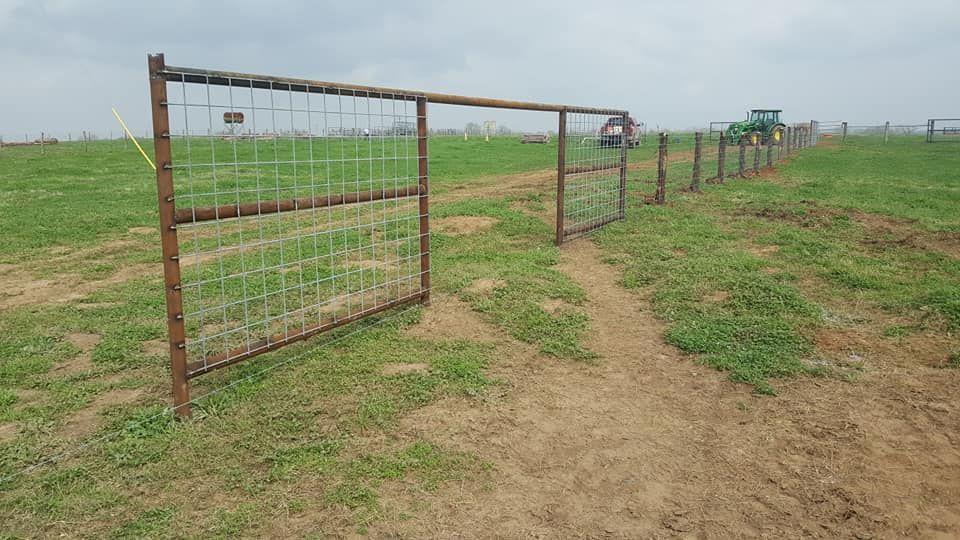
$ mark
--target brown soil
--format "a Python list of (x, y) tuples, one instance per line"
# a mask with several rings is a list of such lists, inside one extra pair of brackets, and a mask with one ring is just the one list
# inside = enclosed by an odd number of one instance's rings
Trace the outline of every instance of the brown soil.
[(495, 471), (444, 488), (436, 495), (385, 492), (384, 504), (395, 511), (412, 511), (414, 519), (382, 521), (371, 528), (373, 536), (424, 537), (650, 538), (655, 537), (879, 537), (891, 534), (947, 538), (960, 528), (960, 419), (956, 398), (960, 381), (955, 372), (910, 364), (910, 369), (886, 369), (880, 361), (853, 384), (833, 379), (788, 379), (777, 383), (783, 390), (777, 398), (758, 397), (714, 370), (697, 365), (662, 341), (662, 326), (634, 296), (617, 286), (619, 270), (599, 262), (601, 253), (587, 239), (563, 247), (561, 269), (588, 291), (590, 327), (586, 345), (603, 356), (595, 365), (557, 361), (520, 349), (507, 349), (500, 374), (512, 386), (498, 401), (483, 407), (464, 399), (445, 399), (401, 419), (400, 438), (422, 438), (475, 454), (495, 465)]
[(407, 333), (412, 336), (427, 340), (466, 340), (483, 342), (500, 341), (510, 339), (506, 335), (492, 332), (492, 327), (484, 322), (479, 315), (470, 309), (469, 305), (452, 296), (440, 294), (433, 294), (430, 307), (423, 311), (420, 321), (407, 329)]
[(495, 289), (504, 285), (504, 281), (497, 279), (491, 279), (483, 278), (475, 281), (470, 285), (464, 289), (464, 291), (473, 294), (478, 294), (482, 295), (491, 294)]
[(410, 373), (423, 372), (428, 371), (430, 366), (424, 363), (409, 363), (407, 364), (387, 364), (382, 368), (381, 373), (386, 376), (399, 375)]
[(702, 301), (709, 303), (722, 303), (727, 301), (730, 297), (730, 292), (723, 290), (719, 290), (721, 291), (716, 291), (704, 297)]
[(942, 252), (954, 258), (960, 258), (960, 233), (940, 232), (926, 232), (916, 228), (914, 220), (900, 219), (857, 211), (853, 211), (850, 216), (858, 223), (868, 230), (863, 243), (868, 246), (883, 249), (893, 247), (904, 247), (938, 251)]
[(444, 218), (439, 218), (432, 220), (431, 226), (436, 228), (437, 231), (447, 234), (456, 235), (465, 235), (478, 233), (490, 228), (499, 222), (497, 219), (485, 216), (463, 216), (461, 215)]
[(17, 423), (6, 423), (0, 424), (0, 443), (7, 443), (16, 440), (20, 433), (20, 429)]
[(128, 229), (128, 233), (138, 235), (148, 235), (157, 234), (159, 238), (159, 230), (155, 227), (132, 227)]
[(752, 253), (762, 257), (771, 255), (778, 252), (780, 248), (779, 245), (766, 245), (760, 246), (756, 245), (752, 245), (747, 249)]
[(96, 334), (84, 333), (72, 333), (65, 336), (66, 340), (79, 349), (80, 353), (74, 357), (57, 364), (53, 369), (53, 373), (59, 375), (69, 375), (90, 370), (93, 366), (91, 360), (93, 350), (100, 341), (102, 337)]
[(540, 306), (545, 312), (554, 314), (567, 312), (575, 310), (577, 308), (561, 299), (548, 299), (543, 301)]
[(157, 339), (155, 340), (150, 340), (141, 342), (141, 351), (148, 356), (158, 356), (165, 357), (169, 355), (170, 347), (168, 341), (164, 339)]
[(63, 438), (77, 439), (85, 437), (95, 432), (101, 425), (100, 412), (109, 407), (124, 404), (130, 404), (142, 395), (143, 391), (139, 389), (116, 389), (97, 396), (92, 403), (72, 414), (65, 422), (59, 433)]
[(135, 264), (122, 267), (115, 273), (104, 279), (92, 281), (85, 281), (79, 276), (72, 274), (64, 274), (48, 279), (37, 279), (27, 270), (17, 267), (0, 273), (0, 296), (0, 310), (27, 305), (42, 304), (59, 304), (81, 299), (97, 290), (145, 276), (160, 276), (162, 267), (158, 264)]

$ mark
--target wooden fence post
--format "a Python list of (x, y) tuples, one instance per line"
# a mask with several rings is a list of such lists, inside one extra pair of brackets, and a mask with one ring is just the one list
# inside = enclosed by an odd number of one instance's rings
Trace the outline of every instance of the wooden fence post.
[(658, 204), (663, 204), (665, 201), (665, 197), (667, 170), (667, 162), (668, 152), (667, 148), (668, 140), (668, 136), (666, 132), (661, 132), (659, 135), (658, 162), (658, 169), (657, 186), (654, 200)]
[(719, 139), (718, 150), (717, 183), (724, 183), (725, 167), (725, 157), (727, 142), (725, 134), (722, 130)]
[(744, 177), (746, 168), (746, 141), (743, 135), (741, 135), (739, 142), (738, 177)]
[(761, 153), (761, 146), (762, 136), (760, 132), (754, 132), (753, 136), (754, 144), (754, 161), (753, 168), (754, 174), (758, 174), (760, 169)]
[(693, 192), (700, 192), (701, 168), (702, 144), (703, 132), (697, 131), (694, 135), (695, 139), (694, 158), (692, 175), (690, 189)]
[(774, 141), (772, 135), (767, 142), (766, 165), (767, 168), (773, 168), (773, 155)]

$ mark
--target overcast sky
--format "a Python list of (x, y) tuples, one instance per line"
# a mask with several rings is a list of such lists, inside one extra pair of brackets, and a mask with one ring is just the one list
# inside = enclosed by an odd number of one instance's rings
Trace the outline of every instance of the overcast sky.
[[(470, 2), (397, 1), (376, 3), (286, 1), (182, 2), (0, 0), (0, 135), (13, 139), (45, 131), (62, 137), (68, 132), (117, 130), (109, 108), (116, 105), (138, 135), (150, 128), (146, 53), (163, 51), (169, 64), (503, 98), (624, 108), (651, 126), (682, 128), (706, 125), (709, 120), (739, 119), (750, 106), (783, 107), (787, 119), (918, 122), (937, 116), (960, 117), (960, 1), (708, 1), (540, 2), (485, 0)], [(468, 121), (494, 120), (519, 130), (555, 128), (555, 115), (436, 106), (431, 109), (431, 127), (462, 127)]]

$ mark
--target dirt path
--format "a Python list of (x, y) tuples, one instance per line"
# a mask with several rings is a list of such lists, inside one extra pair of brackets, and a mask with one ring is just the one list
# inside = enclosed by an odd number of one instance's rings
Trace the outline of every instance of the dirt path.
[[(603, 356), (594, 366), (541, 357), (528, 349), (515, 350), (498, 371), (511, 385), (504, 397), (482, 406), (456, 399), (445, 400), (418, 411), (402, 421), (401, 436), (424, 438), (476, 454), (495, 465), (490, 478), (469, 480), (422, 499), (413, 520), (379, 524), (372, 533), (404, 537), (609, 538), (666, 537), (884, 537), (898, 535), (950, 538), (960, 527), (960, 421), (953, 397), (960, 388), (930, 368), (904, 373), (875, 373), (855, 385), (833, 380), (792, 380), (778, 398), (753, 397), (745, 386), (729, 382), (724, 375), (696, 364), (662, 342), (662, 324), (652, 317), (641, 300), (618, 286), (619, 270), (600, 262), (600, 252), (588, 239), (564, 246), (561, 268), (588, 292), (591, 329), (587, 345)], [(410, 498), (383, 501), (403, 508)]]

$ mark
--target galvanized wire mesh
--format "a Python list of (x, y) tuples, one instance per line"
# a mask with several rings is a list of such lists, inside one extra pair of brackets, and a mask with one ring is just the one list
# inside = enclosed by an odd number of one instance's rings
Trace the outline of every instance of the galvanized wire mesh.
[(416, 96), (392, 94), (358, 94), (333, 88), (278, 86), (265, 81), (234, 81), (226, 85), (194, 76), (168, 84), (168, 100), (186, 344), (191, 376), (423, 295), (420, 241), (421, 229)]
[(566, 115), (565, 129), (563, 217), (563, 238), (570, 238), (588, 233), (612, 221), (622, 218), (625, 192), (626, 146), (629, 142), (632, 128), (624, 116), (568, 111)]

